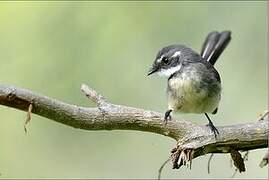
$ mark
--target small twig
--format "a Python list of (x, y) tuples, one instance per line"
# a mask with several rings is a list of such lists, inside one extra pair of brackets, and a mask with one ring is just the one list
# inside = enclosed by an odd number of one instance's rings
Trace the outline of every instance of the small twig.
[[(248, 156), (249, 152), (248, 150), (244, 155), (243, 157), (243, 161), (247, 161), (248, 160)], [(236, 168), (232, 176), (230, 177), (233, 178), (234, 178), (234, 177), (238, 171), (238, 168)], [(232, 157), (231, 159), (231, 163), (233, 161)], [(232, 163), (231, 164), (232, 166)]]
[(189, 162), (190, 160), (190, 169), (191, 171), (192, 164), (192, 160), (194, 156), (194, 150), (192, 148), (190, 151)]
[(82, 84), (81, 87), (81, 91), (90, 99), (94, 102), (100, 107), (101, 106), (105, 106), (103, 105), (108, 104), (105, 97), (104, 97), (96, 91), (85, 84)]
[(236, 168), (232, 176), (230, 177), (233, 178), (234, 178), (238, 170), (237, 168)]
[(259, 165), (261, 168), (267, 165), (269, 161), (269, 151), (267, 151), (267, 152), (263, 158)]
[(180, 149), (179, 151), (178, 147), (174, 148), (171, 150), (171, 155), (172, 165), (172, 169), (178, 169), (179, 167), (178, 166), (178, 162), (180, 153)]
[(262, 114), (261, 113), (260, 117), (259, 121), (268, 119), (269, 117), (269, 111), (267, 110)]
[(240, 173), (245, 171), (245, 167), (244, 160), (241, 155), (237, 150), (231, 149), (231, 152), (230, 153), (234, 163), (234, 166), (238, 169)]
[(214, 154), (212, 153), (209, 158), (207, 167), (208, 175), (210, 172), (210, 165), (212, 158)]
[(243, 157), (244, 162), (245, 161), (248, 161), (249, 150), (248, 152), (247, 150)]
[(161, 174), (164, 167), (171, 159), (171, 155), (161, 166), (159, 169), (158, 174), (158, 180), (162, 179), (161, 178)]
[(178, 161), (178, 167), (181, 167), (182, 165), (186, 165), (186, 155), (184, 151), (184, 149), (180, 151), (180, 155)]
[(31, 118), (31, 115), (33, 107), (32, 103), (30, 103), (28, 109), (25, 122), (24, 123), (24, 130), (26, 134), (27, 132), (27, 130), (26, 125), (30, 122)]

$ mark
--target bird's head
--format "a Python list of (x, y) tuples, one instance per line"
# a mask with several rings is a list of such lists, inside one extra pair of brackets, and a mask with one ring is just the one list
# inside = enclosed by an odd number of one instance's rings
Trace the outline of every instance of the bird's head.
[(163, 48), (159, 51), (148, 73), (148, 75), (150, 75), (156, 73), (161, 76), (169, 77), (176, 72), (180, 70), (182, 66), (182, 62), (194, 59), (198, 59), (196, 58), (200, 56), (191, 49), (183, 45), (171, 45)]

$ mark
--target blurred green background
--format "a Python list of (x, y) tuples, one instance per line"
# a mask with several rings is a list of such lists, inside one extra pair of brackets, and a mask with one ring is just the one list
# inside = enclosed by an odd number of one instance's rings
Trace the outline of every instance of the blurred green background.
[[(167, 106), (165, 92), (167, 80), (156, 77), (146, 77), (147, 72), (158, 50), (164, 46), (175, 43), (183, 43), (199, 51), (206, 34), (213, 30), (232, 30), (232, 41), (218, 61), (216, 67), (221, 75), (223, 84), (223, 95), (218, 114), (211, 117), (216, 125), (226, 125), (256, 121), (260, 113), (267, 109), (268, 89), (267, 66), (268, 32), (267, 15), (267, 2), (129, 2), (0, 2), (0, 56), (1, 62), (0, 71), (1, 83), (16, 85), (69, 103), (86, 106), (93, 106), (80, 91), (80, 83), (87, 83), (104, 95), (113, 103), (121, 104), (164, 112)], [(20, 111), (1, 106), (0, 111), (1, 122), (0, 131), (0, 168), (1, 178), (156, 178), (159, 167), (167, 158), (175, 144), (174, 140), (157, 134), (135, 131), (88, 131), (71, 128), (42, 117), (34, 115), (28, 127), (28, 134), (24, 134), (23, 125), (26, 114)], [(192, 171), (184, 167), (178, 170), (172, 170), (170, 164), (164, 168), (162, 178), (230, 178), (235, 168), (230, 166), (230, 155), (216, 154), (211, 164), (211, 173), (207, 175), (207, 162), (209, 155), (194, 159)], [(238, 178), (267, 178), (267, 167), (260, 169), (258, 165), (266, 150), (250, 151), (246, 166), (247, 172), (234, 176)], [(190, 115), (177, 115), (198, 124), (207, 124), (206, 119), (201, 115), (188, 114)]]

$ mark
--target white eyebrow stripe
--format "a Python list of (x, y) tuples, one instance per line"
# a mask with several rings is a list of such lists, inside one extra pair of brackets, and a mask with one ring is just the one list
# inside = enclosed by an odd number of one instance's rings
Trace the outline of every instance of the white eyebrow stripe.
[(177, 51), (171, 56), (174, 57), (179, 56), (181, 53), (181, 51)]

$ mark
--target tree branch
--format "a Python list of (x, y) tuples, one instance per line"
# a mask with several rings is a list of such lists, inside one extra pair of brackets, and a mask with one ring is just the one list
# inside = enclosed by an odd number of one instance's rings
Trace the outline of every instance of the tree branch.
[(207, 126), (200, 126), (184, 120), (177, 120), (169, 121), (166, 126), (163, 122), (163, 115), (157, 112), (120, 105), (111, 104), (102, 96), (84, 84), (80, 88), (85, 95), (97, 104), (98, 108), (83, 107), (66, 103), (23, 89), (7, 85), (0, 85), (0, 104), (28, 112), (30, 106), (32, 113), (36, 114), (61, 123), (73, 127), (88, 130), (135, 130), (151, 132), (171, 137), (177, 141), (177, 146), (172, 152), (173, 168), (178, 168), (183, 164), (192, 159), (210, 153), (229, 153), (232, 151), (244, 151), (261, 148), (266, 148), (268, 145), (268, 113), (259, 119), (261, 120), (251, 123), (239, 124), (231, 126), (227, 126), (217, 127), (220, 133), (216, 140), (214, 135)]

